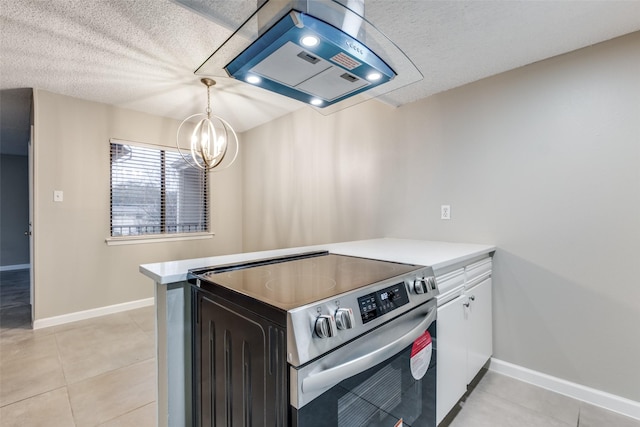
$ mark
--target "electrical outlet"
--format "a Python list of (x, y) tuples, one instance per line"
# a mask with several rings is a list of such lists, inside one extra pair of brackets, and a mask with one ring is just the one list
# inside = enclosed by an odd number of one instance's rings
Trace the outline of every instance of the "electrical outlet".
[(62, 202), (63, 200), (63, 191), (59, 190), (55, 190), (54, 193), (54, 202)]
[(450, 205), (441, 205), (441, 219), (444, 220), (450, 220), (451, 218), (451, 210)]

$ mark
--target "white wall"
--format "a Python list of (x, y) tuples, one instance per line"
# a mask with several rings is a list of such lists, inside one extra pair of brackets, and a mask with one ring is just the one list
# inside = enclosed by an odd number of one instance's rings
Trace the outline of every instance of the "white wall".
[[(640, 32), (459, 88), (395, 110), (372, 101), (325, 118), (308, 108), (247, 132), (244, 136), (244, 251), (385, 236), (496, 244), (494, 294), (495, 357), (532, 369), (640, 402), (640, 301), (640, 283), (637, 272), (640, 248)], [(439, 220), (440, 204), (451, 204), (452, 221)]]
[[(110, 184), (109, 138), (116, 138), (173, 147), (179, 122), (97, 103), (80, 100), (35, 89), (34, 94), (35, 127), (34, 131), (35, 189), (34, 212), (35, 316), (36, 320), (153, 297), (153, 283), (138, 271), (139, 264), (241, 252), (242, 231), (241, 160), (225, 171), (211, 175), (212, 195), (212, 227), (215, 234), (213, 239), (117, 246), (107, 246), (104, 239), (109, 236)], [(64, 190), (64, 202), (53, 203), (53, 190)]]

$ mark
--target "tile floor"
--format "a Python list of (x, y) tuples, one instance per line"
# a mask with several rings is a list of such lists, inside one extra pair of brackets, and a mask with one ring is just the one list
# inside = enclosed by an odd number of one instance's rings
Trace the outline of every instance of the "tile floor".
[(440, 425), (440, 427), (568, 427), (640, 427), (640, 420), (633, 419), (514, 379), (491, 371), (483, 371), (476, 380), (474, 384), (452, 412)]
[[(15, 426), (81, 427), (88, 426), (123, 427), (128, 426), (143, 427), (156, 425), (154, 335), (154, 308), (150, 307), (34, 331), (29, 328), (30, 310), (28, 295), (28, 271), (0, 273), (0, 425), (4, 427)], [(640, 422), (513, 379), (490, 371), (484, 371), (458, 405), (440, 426), (446, 427), (640, 427)]]
[(122, 427), (127, 426), (143, 427), (156, 425), (156, 396), (154, 308), (150, 307), (78, 322), (36, 330), (30, 329), (30, 312), (28, 282), (28, 270), (0, 272), (0, 425), (4, 427), (15, 426), (81, 427), (88, 426)]

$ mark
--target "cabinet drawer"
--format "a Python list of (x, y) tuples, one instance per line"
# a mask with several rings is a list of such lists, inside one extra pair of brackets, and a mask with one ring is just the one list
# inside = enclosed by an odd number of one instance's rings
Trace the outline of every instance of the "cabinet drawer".
[(436, 280), (440, 294), (444, 294), (451, 290), (465, 284), (465, 279), (464, 268), (460, 268), (460, 269), (441, 275), (436, 276)]
[(491, 276), (492, 266), (492, 259), (488, 257), (475, 263), (469, 265), (465, 267), (465, 280), (466, 288), (468, 289), (478, 284), (487, 278)]

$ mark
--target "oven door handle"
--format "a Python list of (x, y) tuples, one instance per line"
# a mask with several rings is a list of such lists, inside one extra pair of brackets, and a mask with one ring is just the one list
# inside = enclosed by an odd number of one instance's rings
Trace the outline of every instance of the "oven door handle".
[[(436, 318), (437, 310), (434, 306), (427, 315), (423, 317), (421, 315), (419, 323), (403, 336), (384, 346), (364, 355), (348, 361), (339, 365), (310, 375), (302, 380), (302, 393), (309, 393), (331, 387), (339, 383), (345, 379), (360, 373), (380, 363), (394, 355), (406, 347), (422, 335)], [(423, 316), (425, 312), (421, 312)]]

